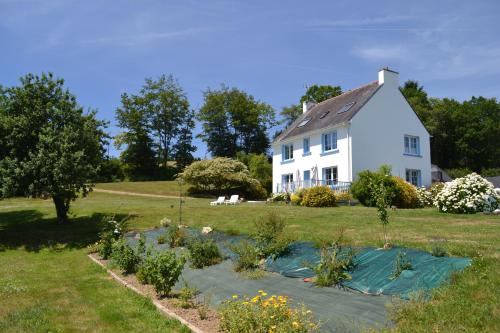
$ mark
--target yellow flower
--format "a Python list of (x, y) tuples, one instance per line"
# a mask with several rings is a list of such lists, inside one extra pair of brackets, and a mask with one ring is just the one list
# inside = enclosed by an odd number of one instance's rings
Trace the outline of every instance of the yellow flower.
[(307, 309), (306, 314), (310, 314), (313, 312), (310, 310), (308, 310)]
[(248, 301), (245, 301), (241, 304), (246, 305), (250, 304), (249, 303)]
[(263, 293), (265, 291), (261, 290), (258, 290), (258, 293)]
[(300, 326), (298, 322), (294, 321), (292, 324), (292, 325), (294, 328), (298, 328)]
[(260, 293), (263, 295), (261, 296), (267, 296), (267, 293), (265, 292)]
[(234, 299), (237, 299), (238, 297), (238, 295), (232, 295), (233, 300)]
[(259, 302), (260, 296), (258, 295), (254, 297), (253, 297), (251, 301), (252, 303), (256, 303), (258, 300)]

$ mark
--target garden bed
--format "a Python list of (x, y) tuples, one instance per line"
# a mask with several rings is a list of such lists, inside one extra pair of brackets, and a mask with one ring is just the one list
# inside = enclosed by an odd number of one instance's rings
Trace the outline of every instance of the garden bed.
[[(218, 327), (216, 308), (222, 303), (236, 295), (247, 296), (255, 295), (259, 290), (264, 290), (271, 295), (282, 295), (288, 297), (296, 305), (303, 304), (312, 311), (320, 322), (322, 331), (339, 332), (358, 332), (368, 328), (377, 329), (389, 325), (387, 306), (395, 295), (407, 298), (411, 292), (423, 290), (425, 293), (445, 282), (453, 271), (461, 270), (471, 262), (466, 258), (437, 258), (426, 252), (409, 249), (380, 250), (371, 248), (358, 249), (359, 259), (355, 270), (351, 272), (352, 279), (344, 281), (340, 287), (326, 288), (319, 288), (310, 283), (305, 283), (303, 277), (311, 276), (312, 272), (304, 262), (315, 264), (319, 261), (318, 250), (310, 243), (301, 242), (292, 244), (290, 253), (275, 260), (267, 259), (266, 270), (258, 279), (251, 279), (247, 275), (235, 272), (232, 265), (235, 254), (230, 250), (232, 245), (243, 239), (250, 240), (245, 236), (235, 236), (213, 231), (209, 236), (219, 247), (225, 259), (218, 264), (200, 269), (195, 269), (187, 265), (183, 269), (181, 278), (174, 287), (174, 294), (186, 285), (199, 291), (199, 297), (210, 300), (212, 318), (207, 321), (200, 319), (196, 309), (183, 309), (176, 307), (177, 301), (172, 298), (157, 299), (153, 287), (141, 285), (134, 275), (122, 276), (124, 280), (144, 294), (165, 304), (167, 308), (172, 309), (183, 318), (194, 321), (199, 325), (207, 325), (205, 331), (216, 332)], [(414, 264), (414, 270), (401, 272), (396, 278), (390, 276), (395, 260), (403, 250)], [(146, 244), (159, 251), (169, 249), (168, 244), (158, 244), (157, 238), (166, 233), (167, 228), (157, 228), (144, 233)], [(127, 242), (133, 247), (137, 246), (138, 234), (133, 232), (126, 235)], [(189, 237), (200, 237), (200, 230), (189, 228), (185, 230)], [(185, 252), (184, 247), (172, 249), (178, 254)]]
[(151, 299), (158, 310), (164, 313), (168, 316), (178, 320), (195, 333), (215, 333), (219, 332), (219, 322), (217, 312), (212, 309), (207, 309), (206, 318), (201, 319), (197, 308), (191, 308), (185, 309), (179, 306), (179, 302), (174, 292), (173, 296), (165, 297), (158, 297), (153, 286), (140, 283), (134, 274), (123, 275), (119, 270), (110, 268), (109, 260), (100, 259), (97, 254), (89, 254), (90, 258), (107, 270), (110, 275), (118, 282), (140, 294)]

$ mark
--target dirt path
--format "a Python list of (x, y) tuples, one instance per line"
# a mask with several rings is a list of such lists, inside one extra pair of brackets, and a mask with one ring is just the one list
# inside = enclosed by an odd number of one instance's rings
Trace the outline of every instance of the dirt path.
[[(109, 190), (94, 188), (93, 191), (96, 192), (113, 194), (124, 195), (138, 196), (145, 197), (160, 198), (175, 199), (179, 199), (179, 196), (160, 195), (156, 194), (139, 193), (133, 192)], [(184, 199), (193, 199), (189, 197), (188, 197), (184, 197)]]

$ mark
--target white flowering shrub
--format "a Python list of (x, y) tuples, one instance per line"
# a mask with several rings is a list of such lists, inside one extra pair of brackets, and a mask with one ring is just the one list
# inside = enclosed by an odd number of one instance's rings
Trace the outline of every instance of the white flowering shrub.
[(282, 192), (278, 193), (274, 193), (272, 197), (272, 201), (275, 202), (281, 202), (281, 201), (285, 202), (289, 201), (290, 197), (288, 193), (286, 192)]
[(436, 195), (434, 204), (441, 212), (460, 213), (473, 213), (483, 211), (492, 211), (499, 206), (500, 198), (494, 189), (493, 185), (485, 179), (474, 172), (464, 177), (458, 178), (445, 184), (442, 190)]
[(417, 199), (417, 206), (420, 207), (432, 207), (434, 202), (433, 196), (431, 192), (429, 191), (424, 187), (421, 187), (416, 189)]

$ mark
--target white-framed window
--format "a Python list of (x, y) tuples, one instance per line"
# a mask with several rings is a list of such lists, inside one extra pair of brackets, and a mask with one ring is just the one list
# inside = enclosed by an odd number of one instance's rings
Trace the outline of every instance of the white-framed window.
[(326, 133), (322, 135), (322, 150), (323, 152), (327, 152), (332, 151), (337, 149), (337, 133), (338, 132), (334, 131), (332, 132)]
[(293, 143), (291, 143), (282, 146), (282, 161), (286, 161), (294, 159), (293, 158)]
[(323, 178), (325, 182), (325, 185), (332, 185), (336, 182), (338, 181), (338, 172), (337, 167), (330, 167), (326, 168), (323, 168)]
[(419, 137), (417, 136), (405, 135), (404, 138), (404, 153), (410, 155), (420, 155), (420, 148)]
[(309, 138), (304, 138), (303, 141), (303, 154), (307, 154), (310, 153), (310, 138), (308, 137)]
[(421, 187), (422, 186), (421, 175), (421, 170), (415, 169), (406, 169), (406, 181), (417, 187)]
[(282, 176), (282, 180), (283, 184), (288, 184), (293, 183), (293, 175), (292, 173), (290, 174), (283, 174)]

